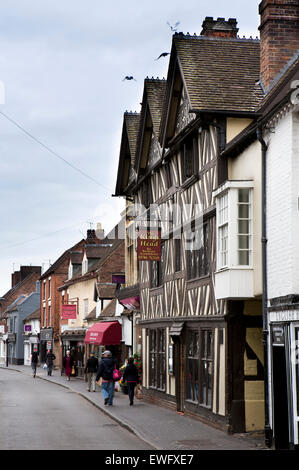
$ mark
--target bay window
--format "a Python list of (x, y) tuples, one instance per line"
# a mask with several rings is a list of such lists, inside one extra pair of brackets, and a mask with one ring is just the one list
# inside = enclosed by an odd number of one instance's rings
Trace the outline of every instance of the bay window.
[(213, 192), (216, 202), (216, 247), (217, 251), (215, 281), (216, 298), (244, 298), (253, 297), (253, 286), (254, 282), (253, 273), (253, 181), (227, 181)]

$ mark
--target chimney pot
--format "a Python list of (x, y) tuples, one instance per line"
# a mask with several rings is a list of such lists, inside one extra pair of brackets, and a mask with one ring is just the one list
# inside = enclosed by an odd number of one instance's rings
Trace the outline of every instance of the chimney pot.
[(236, 27), (237, 23), (236, 19), (230, 18), (227, 22), (224, 18), (220, 17), (215, 20), (211, 17), (206, 17), (202, 24), (202, 28), (201, 35), (209, 37), (216, 37), (233, 38), (237, 37), (238, 28)]

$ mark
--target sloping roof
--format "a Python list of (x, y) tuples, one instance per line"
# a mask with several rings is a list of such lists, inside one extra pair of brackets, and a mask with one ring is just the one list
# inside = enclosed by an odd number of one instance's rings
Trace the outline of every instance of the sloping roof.
[(85, 318), (87, 320), (91, 320), (96, 318), (96, 308), (95, 306)]
[(59, 267), (62, 262), (64, 261), (67, 256), (69, 256), (70, 252), (74, 250), (83, 242), (84, 242), (84, 239), (81, 240), (76, 244), (72, 247), (68, 249), (49, 267), (47, 271), (46, 271), (41, 275), (40, 279), (42, 279), (47, 276), (54, 271), (55, 271), (55, 269)]
[(111, 299), (115, 297), (116, 284), (100, 283), (100, 282), (96, 284), (96, 285), (98, 293), (98, 297), (100, 298), (107, 299), (111, 298)]
[(133, 166), (135, 161), (136, 147), (136, 143), (139, 126), (140, 114), (138, 113), (137, 113), (128, 112), (124, 113), (124, 123), (125, 121), (127, 135), (131, 158), (131, 163)]
[(130, 174), (131, 169), (133, 169), (135, 165), (137, 140), (140, 122), (140, 114), (136, 113), (129, 112), (125, 112), (123, 119), (122, 134), (121, 138), (120, 151), (116, 184), (115, 193), (116, 196), (124, 195), (124, 191), (129, 184)]
[(192, 110), (228, 111), (245, 112), (255, 112), (263, 97), (263, 92), (259, 83), (260, 73), (260, 40), (232, 38), (221, 38), (201, 36), (191, 36), (178, 33), (173, 36), (173, 47), (177, 54), (190, 102)]
[(17, 307), (24, 301), (27, 296), (25, 295), (21, 295), (10, 305), (8, 307), (3, 314), (11, 312), (17, 310)]
[(23, 321), (24, 322), (36, 319), (40, 319), (40, 308), (39, 308), (25, 318)]
[(161, 122), (163, 104), (166, 90), (166, 79), (153, 79), (155, 78), (150, 79), (146, 78), (145, 81), (145, 88), (147, 96), (148, 103), (152, 119), (154, 129), (157, 136), (159, 138), (160, 120)]
[(117, 301), (116, 299), (112, 299), (104, 308), (101, 312), (100, 315), (100, 317), (110, 317), (115, 316), (115, 313)]

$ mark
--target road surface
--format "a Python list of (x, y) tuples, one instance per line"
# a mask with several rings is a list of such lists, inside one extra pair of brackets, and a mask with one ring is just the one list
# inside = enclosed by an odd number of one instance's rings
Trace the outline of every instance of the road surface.
[(0, 408), (1, 412), (0, 427), (0, 450), (126, 450), (152, 449), (149, 445), (121, 426), (79, 395), (60, 386), (14, 371), (0, 369)]

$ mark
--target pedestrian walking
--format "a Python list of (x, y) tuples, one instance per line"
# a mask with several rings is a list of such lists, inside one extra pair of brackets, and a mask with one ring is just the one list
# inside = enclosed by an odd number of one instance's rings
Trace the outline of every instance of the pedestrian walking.
[(96, 378), (98, 367), (98, 360), (95, 356), (94, 358), (94, 353), (90, 353), (90, 356), (87, 361), (86, 364), (84, 372), (87, 374), (88, 384), (88, 388), (86, 389), (90, 392), (92, 387), (93, 392), (97, 391), (96, 390)]
[(126, 381), (128, 390), (129, 399), (130, 405), (134, 405), (134, 390), (136, 385), (139, 381), (138, 373), (138, 369), (134, 363), (134, 359), (135, 358), (131, 357), (128, 360), (128, 364), (125, 369), (123, 375), (123, 381)]
[(74, 363), (73, 357), (71, 356), (70, 351), (69, 349), (63, 359), (63, 365), (68, 382), (69, 381)]
[(36, 375), (36, 369), (38, 361), (39, 356), (37, 351), (33, 351), (31, 355), (31, 365), (33, 373), (33, 376), (35, 379)]
[(114, 387), (113, 372), (116, 367), (116, 361), (112, 357), (112, 353), (107, 350), (103, 352), (103, 357), (99, 364), (96, 380), (97, 381), (102, 377), (102, 392), (104, 399), (104, 404), (112, 406), (113, 405), (114, 391)]
[(47, 366), (48, 376), (52, 376), (53, 362), (56, 358), (56, 356), (51, 352), (53, 351), (49, 350), (47, 351), (46, 362)]

